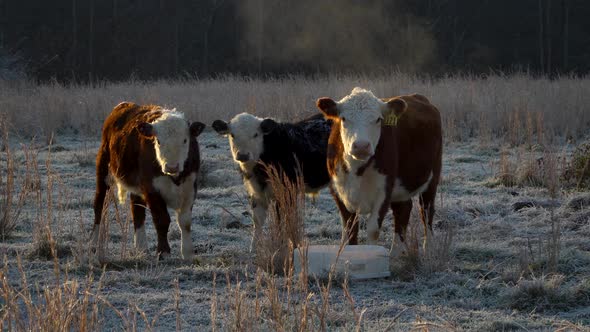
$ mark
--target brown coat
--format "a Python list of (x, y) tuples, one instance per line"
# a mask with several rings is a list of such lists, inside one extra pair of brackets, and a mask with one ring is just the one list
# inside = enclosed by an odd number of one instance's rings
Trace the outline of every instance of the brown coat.
[[(200, 159), (199, 146), (196, 138), (204, 128), (204, 124), (196, 122), (190, 125), (189, 153), (185, 163), (182, 173), (174, 177), (164, 174), (157, 160), (154, 145), (155, 137), (147, 137), (141, 134), (139, 129), (142, 124), (154, 122), (162, 116), (162, 108), (154, 105), (140, 105), (124, 102), (116, 106), (104, 122), (102, 133), (102, 141), (96, 158), (97, 176), (97, 186), (94, 204), (95, 220), (95, 228), (100, 224), (106, 192), (112, 184), (110, 179), (113, 179), (124, 188), (131, 192), (131, 208), (135, 229), (142, 228), (145, 220), (145, 209), (146, 205), (150, 208), (154, 224), (158, 234), (158, 253), (169, 253), (170, 249), (167, 239), (167, 234), (170, 220), (165, 199), (153, 184), (153, 179), (159, 177), (169, 177), (177, 187), (190, 178), (191, 174), (198, 172), (200, 167)], [(194, 200), (197, 189), (197, 182), (193, 179), (192, 196), (186, 199)]]
[[(406, 102), (407, 107), (400, 116), (395, 126), (382, 124), (381, 133), (374, 155), (361, 167), (357, 171), (357, 176), (362, 176), (369, 167), (374, 168), (381, 174), (385, 175), (385, 198), (381, 204), (378, 221), (380, 227), (387, 210), (391, 208), (395, 218), (395, 231), (403, 241), (406, 228), (408, 224), (412, 203), (411, 199), (396, 200), (394, 196), (394, 187), (398, 180), (408, 193), (413, 193), (430, 180), (425, 190), (419, 193), (421, 208), (427, 212), (424, 219), (425, 226), (431, 229), (434, 212), (434, 201), (442, 167), (442, 137), (440, 113), (437, 108), (430, 103), (426, 97), (416, 94), (384, 99), (383, 101), (388, 102), (399, 98)], [(332, 178), (336, 177), (339, 166), (344, 166), (344, 151), (340, 133), (340, 123), (338, 117), (330, 117), (334, 122), (329, 140), (328, 153), (328, 169)], [(348, 233), (350, 244), (356, 244), (358, 240), (358, 224), (354, 222), (357, 216), (355, 211), (348, 211), (335, 189), (331, 188), (332, 194), (340, 211), (346, 229)]]

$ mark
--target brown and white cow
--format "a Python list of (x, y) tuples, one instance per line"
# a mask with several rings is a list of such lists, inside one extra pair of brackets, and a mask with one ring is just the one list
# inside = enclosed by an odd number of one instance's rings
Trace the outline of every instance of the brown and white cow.
[(96, 159), (97, 185), (94, 206), (95, 219), (93, 233), (93, 243), (97, 242), (99, 225), (101, 221), (104, 201), (107, 190), (113, 184), (117, 185), (119, 202), (123, 204), (129, 191), (132, 216), (135, 231), (134, 242), (137, 249), (145, 251), (147, 247), (146, 234), (144, 225), (146, 205), (150, 210), (157, 234), (157, 253), (163, 256), (171, 253), (167, 237), (170, 221), (169, 208), (175, 210), (178, 224), (181, 231), (181, 251), (183, 259), (191, 259), (193, 255), (193, 247), (190, 232), (192, 207), (197, 191), (197, 173), (200, 167), (200, 155), (197, 137), (205, 127), (204, 123), (197, 122), (189, 123), (179, 111), (169, 110), (153, 105), (138, 105), (133, 103), (123, 102), (116, 106), (104, 122), (101, 145)]
[(417, 94), (400, 96), (384, 100), (379, 99), (371, 92), (357, 87), (347, 96), (337, 102), (329, 98), (321, 98), (317, 100), (317, 105), (327, 119), (333, 120), (328, 149), (328, 169), (332, 180), (331, 191), (338, 207), (350, 244), (358, 244), (358, 214), (368, 214), (367, 224), (368, 242), (373, 244), (378, 240), (382, 221), (390, 207), (393, 213), (395, 228), (395, 243), (403, 244), (412, 206), (412, 197), (418, 195), (425, 229), (425, 242), (432, 229), (432, 222), (434, 214), (436, 189), (440, 178), (442, 158), (442, 144), (441, 121), (439, 111), (423, 96)]

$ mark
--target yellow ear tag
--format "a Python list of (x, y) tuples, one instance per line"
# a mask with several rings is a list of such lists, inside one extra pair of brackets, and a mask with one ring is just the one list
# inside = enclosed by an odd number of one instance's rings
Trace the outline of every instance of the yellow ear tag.
[(392, 112), (387, 116), (385, 116), (384, 121), (384, 125), (387, 126), (397, 126), (398, 122), (400, 116), (396, 115), (396, 114)]

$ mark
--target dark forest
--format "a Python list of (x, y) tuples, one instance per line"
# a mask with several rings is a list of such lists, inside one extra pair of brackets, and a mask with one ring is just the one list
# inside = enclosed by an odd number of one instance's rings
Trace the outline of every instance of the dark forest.
[(313, 0), (291, 1), (251, 0), (205, 0), (199, 1), (177, 0), (53, 0), (0, 0), (0, 77), (26, 77), (41, 81), (53, 79), (64, 82), (113, 81), (133, 79), (186, 78), (202, 78), (231, 73), (258, 76), (291, 74), (344, 73), (375, 73), (395, 70), (417, 74), (444, 75), (450, 73), (476, 73), (525, 71), (536, 74), (586, 74), (590, 69), (590, 2), (581, 0), (473, 1), (447, 0), (393, 0)]

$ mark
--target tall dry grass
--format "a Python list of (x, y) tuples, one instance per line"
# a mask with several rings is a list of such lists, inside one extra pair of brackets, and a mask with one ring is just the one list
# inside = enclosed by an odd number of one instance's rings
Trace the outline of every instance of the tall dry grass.
[(134, 299), (130, 299), (126, 307), (117, 306), (110, 302), (103, 293), (103, 285), (104, 269), (99, 280), (95, 280), (92, 270), (82, 279), (70, 276), (66, 267), (57, 259), (56, 247), (52, 245), (51, 249), (54, 259), (53, 275), (47, 277), (43, 284), (33, 283), (28, 280), (28, 272), (19, 254), (16, 258), (16, 279), (14, 275), (14, 267), (8, 258), (4, 255), (4, 265), (0, 272), (0, 299), (2, 306), (0, 313), (0, 329), (10, 331), (99, 331), (108, 326), (112, 329), (127, 331), (155, 331), (160, 330), (158, 326), (161, 317), (170, 313), (175, 313), (177, 330), (182, 330), (181, 307), (181, 296), (178, 279), (174, 279), (174, 289), (170, 297), (174, 299), (174, 305), (164, 306), (158, 311), (150, 315), (136, 304)]
[(9, 137), (7, 126), (5, 121), (0, 121), (0, 136), (3, 141), (2, 147), (5, 160), (0, 161), (1, 165), (0, 170), (0, 237), (4, 240), (12, 234), (16, 227), (20, 215), (24, 206), (27, 195), (26, 184), (28, 172), (22, 177), (22, 182), (19, 187), (17, 177), (19, 163), (15, 162), (11, 147), (8, 143)]
[(283, 170), (269, 165), (265, 165), (265, 170), (268, 175), (268, 183), (274, 195), (269, 208), (268, 227), (262, 231), (262, 236), (256, 247), (256, 255), (257, 265), (269, 272), (276, 273), (282, 273), (291, 268), (293, 253), (293, 249), (299, 247), (303, 242), (305, 235), (304, 231), (305, 211), (305, 184), (302, 176), (297, 176), (296, 181), (291, 181)]
[(14, 129), (26, 134), (49, 138), (52, 132), (75, 132), (98, 137), (103, 120), (114, 106), (123, 100), (141, 103), (153, 103), (177, 108), (188, 114), (189, 118), (209, 123), (217, 118), (230, 118), (237, 113), (248, 111), (285, 120), (291, 120), (317, 112), (314, 101), (323, 96), (338, 98), (345, 96), (357, 85), (373, 90), (376, 95), (385, 97), (417, 92), (427, 96), (442, 111), (445, 137), (446, 142), (481, 137), (483, 142), (500, 137), (516, 145), (542, 133), (536, 129), (538, 120), (544, 122), (546, 133), (558, 133), (564, 136), (580, 137), (586, 133), (590, 123), (590, 113), (584, 111), (590, 100), (587, 88), (590, 79), (585, 77), (564, 76), (553, 79), (532, 76), (524, 73), (472, 76), (468, 75), (437, 78), (423, 77), (394, 72), (386, 76), (375, 77), (359, 75), (331, 75), (311, 78), (298, 76), (262, 79), (237, 76), (225, 76), (214, 79), (198, 80), (155, 81), (151, 82), (135, 81), (89, 85), (61, 85), (57, 83), (38, 85), (28, 82), (0, 81), (0, 113), (12, 123)]
[(454, 259), (455, 239), (457, 229), (451, 225), (430, 234), (426, 246), (423, 245), (423, 222), (419, 219), (423, 217), (412, 213), (406, 233), (405, 242), (407, 250), (405, 254), (398, 257), (393, 255), (390, 260), (390, 269), (393, 276), (401, 280), (410, 281), (419, 276), (427, 276), (437, 272), (445, 271), (451, 267)]
[[(67, 274), (63, 275), (59, 266), (54, 267), (54, 281), (42, 286), (30, 284), (20, 256), (17, 256), (17, 265), (20, 281), (20, 285), (12, 285), (10, 276), (8, 258), (4, 256), (4, 267), (0, 272), (0, 294), (3, 304), (3, 309), (0, 315), (0, 329), (11, 331), (63, 331), (67, 330), (88, 331), (98, 330), (100, 325), (100, 304), (95, 298), (96, 291), (93, 277), (89, 275), (83, 283), (69, 277)], [(100, 291), (100, 282), (97, 290)]]
[[(309, 244), (304, 232), (305, 198), (305, 186), (301, 175), (293, 182), (288, 179), (284, 172), (273, 167), (266, 167), (274, 198), (269, 216), (269, 224), (258, 244), (256, 261), (258, 268), (253, 276), (225, 275), (225, 287), (217, 290), (218, 280), (214, 275), (210, 314), (212, 331), (258, 331), (262, 330), (285, 331), (325, 331), (330, 329), (331, 324), (343, 325), (350, 330), (361, 331), (364, 309), (358, 308), (350, 292), (348, 278), (338, 278), (335, 271), (336, 264), (333, 264), (328, 275), (311, 280), (307, 272), (307, 248)], [(334, 284), (340, 284), (345, 301), (345, 305), (336, 306), (332, 301)], [(300, 267), (297, 273), (294, 264), (294, 255), (299, 255)], [(342, 241), (340, 248), (341, 253), (346, 242)]]
[[(126, 309), (115, 306), (102, 293), (102, 280), (94, 280), (93, 264), (86, 265), (93, 254), (87, 239), (87, 225), (80, 225), (79, 239), (72, 249), (74, 264), (62, 258), (64, 248), (61, 243), (63, 234), (60, 224), (68, 198), (63, 193), (64, 189), (52, 167), (51, 146), (46, 154), (42, 172), (38, 160), (38, 150), (26, 148), (24, 152), (26, 175), (27, 180), (20, 190), (26, 192), (27, 197), (32, 198), (27, 203), (34, 208), (35, 213), (32, 222), (32, 240), (27, 254), (30, 259), (42, 258), (51, 261), (53, 268), (42, 281), (29, 282), (29, 271), (19, 252), (15, 259), (4, 256), (4, 265), (0, 272), (0, 329), (11, 331), (96, 331), (101, 330), (108, 316), (111, 321), (106, 325), (117, 326), (124, 331), (156, 330), (160, 317), (170, 311), (175, 311), (177, 316), (177, 327), (181, 328), (180, 319), (180, 292), (177, 279), (175, 281), (174, 296), (175, 303), (174, 307), (165, 307), (150, 316), (130, 299)], [(88, 267), (87, 273), (82, 277), (70, 274), (68, 270), (73, 267), (75, 269)], [(103, 263), (111, 258), (108, 254), (108, 232), (104, 244)], [(119, 224), (124, 223), (117, 210), (115, 218)], [(124, 248), (121, 254), (123, 260), (126, 256)], [(85, 221), (80, 210), (80, 222)], [(118, 321), (111, 320), (114, 314)]]

